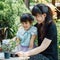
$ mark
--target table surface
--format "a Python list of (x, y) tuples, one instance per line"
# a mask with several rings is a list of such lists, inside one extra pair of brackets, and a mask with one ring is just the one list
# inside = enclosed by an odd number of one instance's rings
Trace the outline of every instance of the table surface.
[(28, 57), (13, 57), (12, 59), (12, 57), (8, 59), (3, 59), (6, 60), (28, 60), (30, 58)]
[(4, 57), (4, 53), (2, 52), (0, 52), (0, 60), (27, 60), (31, 57), (10, 57), (9, 59), (5, 59)]
[(5, 58), (1, 59), (0, 60), (28, 60), (30, 58), (28, 57), (11, 57), (8, 59), (3, 59)]

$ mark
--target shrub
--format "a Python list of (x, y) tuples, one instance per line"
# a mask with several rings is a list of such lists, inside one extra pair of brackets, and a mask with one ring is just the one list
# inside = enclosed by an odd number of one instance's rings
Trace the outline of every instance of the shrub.
[(7, 29), (8, 34), (8, 38), (11, 38), (15, 36), (16, 32), (18, 29), (19, 23), (20, 25), (20, 20), (19, 19), (23, 12), (24, 13), (29, 12), (29, 11), (26, 7), (23, 1), (24, 0), (0, 0), (0, 28), (3, 27), (8, 27), (8, 31)]

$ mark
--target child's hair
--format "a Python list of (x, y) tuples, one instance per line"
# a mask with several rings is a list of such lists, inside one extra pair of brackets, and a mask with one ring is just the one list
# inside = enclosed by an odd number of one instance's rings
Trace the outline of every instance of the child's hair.
[(20, 18), (20, 20), (21, 24), (23, 22), (27, 22), (28, 20), (31, 24), (32, 21), (34, 21), (34, 19), (32, 15), (33, 14), (28, 13), (25, 13), (23, 14), (22, 15)]

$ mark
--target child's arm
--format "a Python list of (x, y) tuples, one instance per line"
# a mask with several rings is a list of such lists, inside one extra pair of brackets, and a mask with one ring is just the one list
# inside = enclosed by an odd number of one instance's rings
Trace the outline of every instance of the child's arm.
[(36, 35), (32, 35), (30, 42), (29, 49), (32, 49), (34, 46), (34, 40), (36, 39)]
[(35, 27), (33, 27), (31, 33), (32, 34), (30, 42), (29, 49), (32, 49), (34, 46), (34, 40), (36, 40), (37, 36), (37, 28)]

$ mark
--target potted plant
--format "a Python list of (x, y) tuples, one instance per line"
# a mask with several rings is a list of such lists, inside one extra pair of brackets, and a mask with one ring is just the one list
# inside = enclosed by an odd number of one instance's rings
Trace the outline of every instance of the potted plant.
[(5, 39), (7, 40), (3, 40), (2, 45), (2, 49), (4, 53), (5, 58), (9, 58), (10, 56), (10, 54), (12, 51), (16, 46), (16, 41), (14, 41), (11, 39)]

